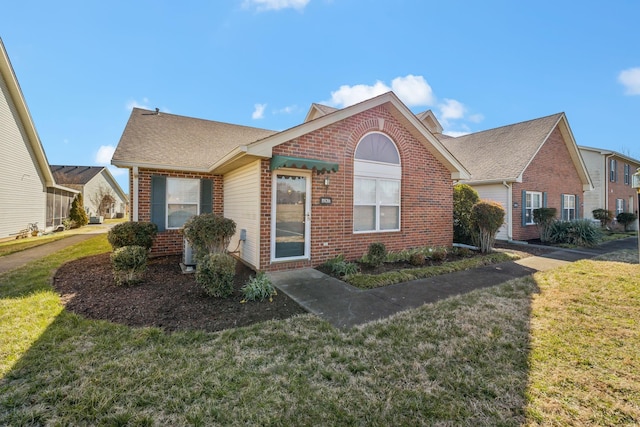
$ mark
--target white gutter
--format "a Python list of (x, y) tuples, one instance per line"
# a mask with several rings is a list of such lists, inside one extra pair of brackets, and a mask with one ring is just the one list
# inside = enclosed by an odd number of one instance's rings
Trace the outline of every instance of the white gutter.
[(507, 237), (508, 241), (513, 241), (512, 231), (513, 227), (512, 220), (512, 207), (513, 201), (512, 188), (512, 184), (505, 181), (501, 182), (507, 189), (507, 207), (506, 211), (507, 217)]
[(134, 166), (132, 170), (133, 187), (132, 192), (133, 203), (132, 204), (132, 221), (137, 222), (139, 214), (139, 196), (138, 192), (139, 182), (139, 173), (138, 166)]
[[(608, 211), (609, 203), (609, 187), (611, 170), (607, 175), (607, 168), (609, 164), (609, 159), (615, 155), (615, 153), (610, 153), (609, 155), (605, 155), (605, 161), (604, 170), (605, 174), (604, 179), (605, 186), (604, 184), (605, 194), (605, 204), (604, 209)], [(615, 205), (613, 211), (615, 215)], [(616, 178), (617, 176), (617, 168), (616, 170)], [(616, 164), (616, 169), (617, 167), (617, 162)]]

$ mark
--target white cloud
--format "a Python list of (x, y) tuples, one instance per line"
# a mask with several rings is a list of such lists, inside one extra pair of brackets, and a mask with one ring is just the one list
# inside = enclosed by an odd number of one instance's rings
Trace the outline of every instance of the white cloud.
[(292, 105), (283, 108), (276, 111), (276, 113), (281, 114), (290, 114), (296, 111), (297, 109), (297, 105)]
[(255, 109), (254, 110), (252, 114), (252, 119), (256, 120), (259, 119), (263, 119), (264, 117), (264, 112), (267, 105), (268, 104), (254, 104)]
[(479, 114), (475, 114), (468, 116), (468, 120), (471, 122), (475, 123), (479, 123), (483, 121), (484, 119), (484, 115), (477, 113)]
[(109, 165), (115, 150), (115, 147), (110, 145), (102, 145), (98, 150), (95, 157), (95, 162), (100, 165)]
[(392, 80), (391, 86), (395, 94), (409, 107), (418, 106), (433, 105), (435, 102), (435, 98), (431, 86), (426, 81), (423, 76), (415, 76), (410, 74), (404, 77), (398, 77)]
[(310, 0), (245, 0), (242, 5), (245, 9), (249, 9), (254, 8), (258, 11), (278, 10), (290, 8), (301, 11), (306, 7)]
[(625, 87), (625, 94), (630, 95), (640, 95), (640, 67), (624, 70), (620, 73), (618, 77), (618, 81)]
[(120, 168), (110, 165), (108, 165), (107, 168), (114, 177), (118, 176), (122, 176), (129, 173), (127, 168)]
[(456, 100), (444, 98), (444, 103), (441, 103), (439, 106), (441, 112), (440, 119), (443, 121), (454, 119), (459, 119), (463, 118), (466, 111), (466, 109), (463, 104)]
[(426, 106), (435, 104), (435, 97), (432, 89), (423, 76), (415, 76), (410, 74), (403, 77), (398, 77), (393, 79), (390, 86), (383, 82), (378, 80), (375, 84), (371, 85), (360, 84), (351, 86), (347, 85), (343, 85), (336, 91), (331, 92), (331, 100), (324, 103), (341, 108), (347, 107), (382, 94), (392, 90), (408, 107), (419, 106)]
[(138, 102), (138, 101), (133, 99), (129, 100), (126, 104), (126, 109), (130, 111), (134, 108), (136, 108), (147, 109), (147, 110), (151, 109), (148, 104), (149, 104), (149, 99), (145, 97), (146, 98), (143, 98), (142, 102)]
[(444, 134), (449, 136), (456, 137), (462, 136), (472, 133), (468, 131), (460, 131), (446, 130), (442, 132), (444, 133)]
[(380, 81), (378, 81), (372, 86), (360, 84), (352, 86), (342, 85), (337, 91), (331, 92), (331, 100), (326, 103), (342, 108), (350, 106), (382, 94), (391, 90), (392, 89)]

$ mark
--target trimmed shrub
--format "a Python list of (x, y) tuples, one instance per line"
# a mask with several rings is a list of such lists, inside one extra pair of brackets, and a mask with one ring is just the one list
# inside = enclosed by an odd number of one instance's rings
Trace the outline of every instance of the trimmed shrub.
[(628, 226), (636, 221), (637, 217), (636, 213), (622, 212), (617, 215), (616, 219), (618, 223), (622, 224), (624, 227), (624, 231), (628, 231)]
[(141, 281), (147, 267), (148, 249), (141, 246), (123, 246), (115, 250), (110, 256), (114, 273), (114, 278), (117, 285), (130, 285)]
[(453, 216), (454, 238), (454, 242), (470, 244), (472, 243), (473, 226), (471, 218), (473, 205), (479, 202), (480, 198), (476, 190), (466, 184), (456, 184), (453, 190)]
[(499, 229), (503, 224), (505, 215), (505, 211), (499, 203), (491, 201), (480, 201), (473, 206), (472, 213), (472, 221), (474, 229), (474, 241), (479, 248), (481, 253), (490, 253), (495, 241), (495, 237)]
[(439, 262), (446, 260), (447, 256), (447, 249), (442, 247), (438, 248), (429, 249), (429, 254), (428, 256), (432, 261)]
[(153, 246), (153, 241), (157, 234), (157, 227), (155, 224), (148, 222), (127, 222), (118, 224), (111, 228), (107, 234), (107, 238), (114, 250), (126, 246), (141, 246), (149, 250)]
[(603, 209), (596, 209), (592, 211), (592, 212), (594, 219), (596, 219), (600, 221), (602, 227), (605, 228), (612, 222), (613, 218), (613, 212), (609, 210)]
[(409, 263), (414, 266), (423, 266), (426, 262), (425, 256), (421, 253), (416, 252), (416, 253), (411, 254), (410, 258), (409, 259)]
[(586, 218), (581, 220), (567, 221), (556, 221), (551, 225), (550, 238), (550, 242), (558, 244), (568, 244), (577, 246), (590, 247), (597, 245), (601, 238), (602, 233), (599, 227)]
[(71, 208), (69, 214), (69, 218), (72, 222), (71, 224), (71, 228), (81, 227), (87, 225), (89, 221), (87, 214), (84, 208), (84, 205), (82, 193), (78, 193), (72, 202)]
[(551, 224), (555, 221), (556, 214), (557, 210), (554, 208), (539, 208), (533, 210), (533, 219), (539, 231), (541, 241), (545, 242), (549, 241), (549, 237)]
[(271, 303), (273, 296), (278, 294), (269, 279), (263, 272), (259, 272), (255, 277), (251, 277), (249, 281), (241, 288), (244, 298), (241, 302), (252, 301), (263, 301), (268, 298)]
[(380, 266), (385, 260), (387, 253), (386, 246), (380, 242), (376, 242), (369, 245), (367, 254), (366, 258), (366, 262), (370, 265), (374, 267)]
[(216, 214), (210, 213), (206, 213), (191, 217), (184, 225), (183, 233), (188, 242), (192, 245), (197, 259), (200, 259), (208, 254), (225, 253), (229, 245), (230, 241), (236, 230), (236, 223), (232, 220)]
[(229, 296), (233, 293), (234, 279), (237, 260), (230, 255), (222, 253), (214, 253), (203, 256), (197, 266), (195, 277), (196, 282), (201, 286), (207, 295), (214, 297), (225, 298)]

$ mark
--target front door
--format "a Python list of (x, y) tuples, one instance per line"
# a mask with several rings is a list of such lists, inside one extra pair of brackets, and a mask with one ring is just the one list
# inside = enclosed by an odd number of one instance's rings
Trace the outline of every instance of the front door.
[(293, 172), (278, 171), (278, 173), (274, 173), (273, 184), (273, 203), (271, 243), (271, 257), (273, 261), (308, 259), (310, 247), (310, 192), (311, 174), (299, 171)]

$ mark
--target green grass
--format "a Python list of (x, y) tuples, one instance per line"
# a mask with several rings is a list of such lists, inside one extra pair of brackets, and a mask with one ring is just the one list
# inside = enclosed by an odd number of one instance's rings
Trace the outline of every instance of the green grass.
[(29, 237), (25, 239), (16, 239), (0, 242), (0, 256), (3, 256), (22, 251), (23, 250), (38, 246), (68, 237), (71, 235), (69, 234), (51, 234), (35, 237)]
[(358, 273), (345, 276), (344, 280), (353, 286), (363, 289), (370, 289), (408, 281), (460, 271), (517, 259), (516, 255), (503, 252), (498, 252), (490, 254), (477, 256), (456, 261), (447, 262), (440, 265), (412, 268), (390, 271), (379, 274), (368, 274)]
[[(49, 287), (50, 271), (68, 259), (109, 249), (102, 236), (0, 278), (0, 425), (470, 425), (632, 425), (640, 422), (640, 383), (638, 323), (640, 319), (640, 266), (610, 261), (583, 261), (550, 271), (428, 305), (347, 331), (337, 330), (311, 314), (215, 333), (193, 331), (168, 334), (157, 328), (133, 328), (80, 318), (62, 309), (57, 296)], [(18, 338), (14, 332), (33, 323), (38, 324)]]

